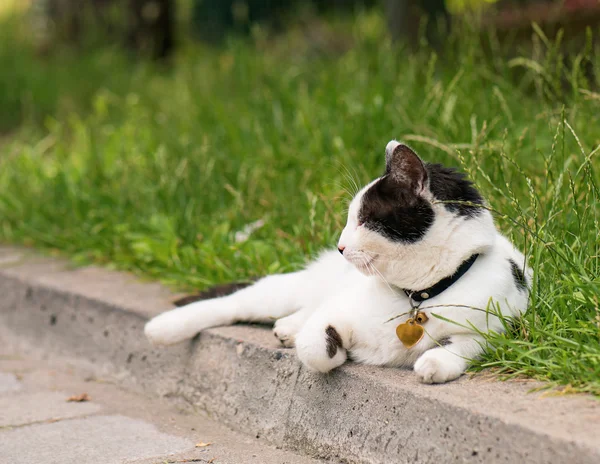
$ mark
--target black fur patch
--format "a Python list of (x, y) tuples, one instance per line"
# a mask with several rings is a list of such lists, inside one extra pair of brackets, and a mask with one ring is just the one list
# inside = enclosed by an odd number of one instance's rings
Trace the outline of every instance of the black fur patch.
[(521, 291), (527, 291), (527, 281), (523, 272), (521, 268), (517, 264), (514, 260), (508, 258), (511, 268), (512, 274), (516, 287)]
[(325, 329), (326, 337), (326, 347), (329, 358), (333, 358), (337, 353), (338, 348), (342, 348), (343, 346), (341, 337), (337, 331), (334, 327), (330, 325)]
[(439, 346), (447, 346), (453, 343), (450, 338), (450, 337), (446, 337), (441, 339), (438, 341)]
[(434, 222), (434, 212), (431, 206), (426, 200), (415, 194), (409, 186), (398, 182), (386, 175), (365, 192), (358, 216), (359, 221), (363, 223), (365, 227), (378, 233), (391, 240), (412, 243), (416, 242), (422, 238)]
[[(402, 182), (390, 175), (390, 167), (388, 167), (384, 176), (378, 181), (364, 194), (358, 218), (367, 228), (376, 232), (391, 240), (407, 243), (414, 243), (422, 239), (435, 220), (434, 213), (430, 203), (415, 193), (409, 182)], [(483, 205), (483, 199), (471, 182), (461, 173), (452, 168), (447, 168), (439, 164), (426, 164), (425, 168), (429, 182), (429, 189), (436, 199), (445, 202), (444, 207), (449, 211), (461, 216), (473, 217), (483, 210), (478, 205)]]
[(239, 283), (231, 283), (214, 286), (202, 292), (195, 294), (186, 296), (176, 300), (173, 302), (176, 307), (184, 306), (194, 302), (198, 301), (226, 296), (244, 288), (252, 284), (253, 282), (243, 282)]
[[(470, 181), (466, 179), (465, 175), (452, 168), (447, 168), (439, 164), (429, 164), (425, 166), (430, 178), (429, 184), (430, 190), (436, 199), (449, 202), (444, 204), (447, 210), (462, 216), (474, 216), (483, 210), (475, 205), (483, 205), (483, 199), (479, 193)], [(466, 202), (471, 204), (453, 203), (451, 201)]]

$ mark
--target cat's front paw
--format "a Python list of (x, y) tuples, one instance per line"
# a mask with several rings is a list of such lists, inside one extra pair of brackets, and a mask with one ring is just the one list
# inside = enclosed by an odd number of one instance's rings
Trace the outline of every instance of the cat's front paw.
[(302, 329), (296, 338), (296, 346), (297, 354), (302, 363), (308, 367), (309, 369), (325, 373), (343, 364), (347, 358), (347, 353), (343, 346), (342, 338), (336, 328), (330, 325), (325, 328), (320, 330), (315, 330), (311, 327), (306, 327)]
[(425, 384), (444, 383), (456, 379), (464, 372), (464, 364), (458, 356), (441, 349), (432, 349), (424, 353), (416, 362), (414, 366), (414, 370), (419, 380)]
[(300, 328), (293, 320), (290, 320), (291, 315), (287, 317), (283, 318), (276, 321), (273, 328), (273, 332), (274, 336), (278, 339), (283, 346), (288, 347), (294, 347), (296, 335)]

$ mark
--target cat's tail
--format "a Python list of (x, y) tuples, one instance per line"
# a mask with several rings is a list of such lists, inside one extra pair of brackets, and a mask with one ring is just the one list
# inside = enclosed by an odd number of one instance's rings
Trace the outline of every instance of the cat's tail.
[(248, 282), (236, 282), (213, 286), (206, 290), (179, 298), (173, 302), (176, 307), (182, 307), (198, 301), (211, 299), (220, 297), (227, 296), (251, 285), (258, 279), (252, 279)]
[(145, 334), (151, 343), (159, 345), (171, 345), (193, 337), (201, 330), (212, 327), (228, 325), (238, 322), (273, 322), (277, 319), (290, 314), (298, 309), (298, 291), (304, 289), (305, 270), (293, 273), (268, 276), (248, 287), (226, 296), (194, 302), (185, 306), (165, 312), (151, 319), (145, 326)]

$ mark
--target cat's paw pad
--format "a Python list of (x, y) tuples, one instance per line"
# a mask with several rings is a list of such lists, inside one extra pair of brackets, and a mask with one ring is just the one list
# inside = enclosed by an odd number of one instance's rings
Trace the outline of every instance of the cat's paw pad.
[(145, 324), (144, 332), (149, 341), (155, 345), (171, 345), (184, 340), (189, 337), (185, 330), (179, 317), (171, 311), (169, 311), (155, 317)]
[(326, 373), (343, 364), (347, 358), (347, 352), (342, 346), (342, 340), (336, 329), (330, 325), (323, 330), (316, 331), (303, 329), (298, 335), (296, 341), (296, 348), (298, 356), (302, 363), (312, 370)]
[(428, 351), (423, 354), (417, 361), (414, 366), (414, 370), (419, 380), (423, 383), (429, 384), (444, 383), (456, 379), (461, 375), (463, 371), (456, 361), (452, 359), (448, 359), (447, 353), (440, 352)]

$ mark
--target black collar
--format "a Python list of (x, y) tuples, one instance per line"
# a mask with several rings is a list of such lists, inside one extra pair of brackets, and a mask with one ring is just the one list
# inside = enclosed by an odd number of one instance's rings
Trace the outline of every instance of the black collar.
[(440, 294), (447, 289), (457, 281), (469, 270), (476, 260), (479, 254), (474, 254), (460, 265), (454, 274), (439, 281), (431, 287), (422, 290), (416, 291), (405, 289), (403, 290), (407, 297), (415, 302), (420, 303), (428, 299), (430, 299)]

